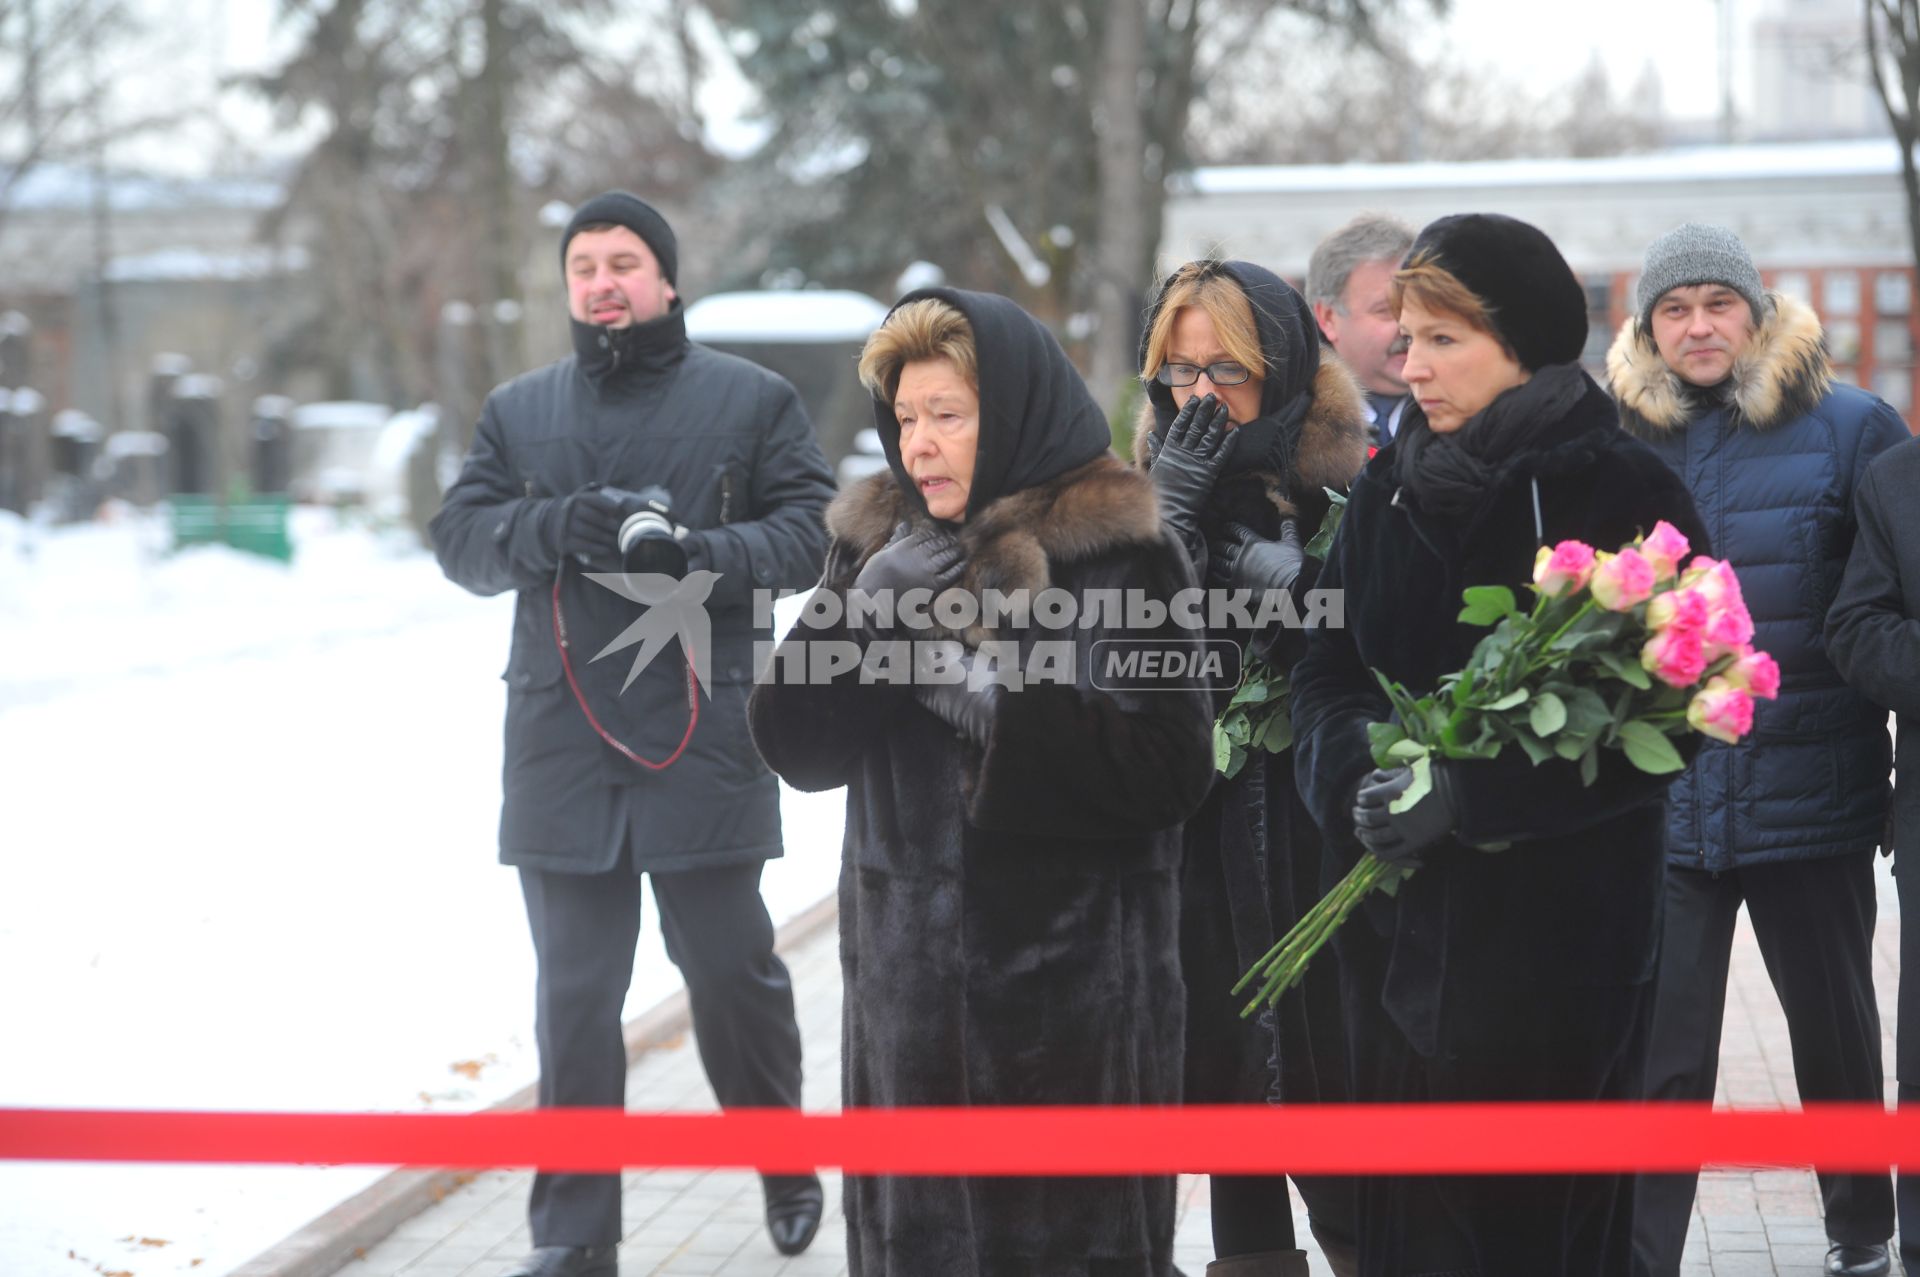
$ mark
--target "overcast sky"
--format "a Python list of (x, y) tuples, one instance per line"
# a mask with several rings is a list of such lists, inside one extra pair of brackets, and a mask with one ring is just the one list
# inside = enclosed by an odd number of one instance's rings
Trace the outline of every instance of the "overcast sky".
[[(1702, 118), (1718, 113), (1717, 0), (1453, 0), (1447, 19), (1415, 18), (1408, 34), (1419, 54), (1445, 53), (1471, 66), (1484, 66), (1536, 93), (1547, 93), (1571, 83), (1597, 51), (1620, 90), (1635, 84), (1649, 62), (1660, 75), (1664, 108), (1671, 117)], [(260, 69), (285, 52), (288, 35), (277, 19), (279, 0), (144, 0), (163, 28), (177, 35), (194, 31), (185, 58), (170, 61), (164, 93), (196, 84), (210, 101), (217, 76)], [(273, 123), (257, 103), (229, 93), (222, 101), (223, 118), (237, 141), (278, 152)], [(217, 134), (196, 135), (151, 149), (151, 158), (187, 171), (205, 166), (219, 148)], [(741, 88), (722, 82), (702, 97), (708, 109), (722, 115), (743, 105)], [(1735, 5), (1736, 29), (1743, 31), (1751, 14), (1770, 0), (1724, 0)], [(1744, 98), (1745, 51), (1736, 46), (1736, 96)]]

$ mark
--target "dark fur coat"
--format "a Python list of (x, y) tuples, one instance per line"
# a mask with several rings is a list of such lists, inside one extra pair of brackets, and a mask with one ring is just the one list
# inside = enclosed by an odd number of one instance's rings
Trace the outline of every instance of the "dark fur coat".
[[(1232, 994), (1233, 985), (1322, 894), (1320, 834), (1295, 789), (1293, 751), (1253, 753), (1234, 777), (1217, 776), (1207, 801), (1184, 830), (1181, 919), (1183, 970), (1189, 995), (1185, 1095), (1189, 1103), (1317, 1102), (1345, 1099), (1347, 1063), (1334, 964), (1311, 970), (1307, 982), (1256, 1018), (1241, 1017), (1248, 996)], [(1295, 290), (1253, 263), (1220, 262), (1216, 269), (1234, 279), (1250, 300), (1266, 366), (1259, 405), (1263, 418), (1288, 424), (1262, 456), (1236, 457), (1202, 512), (1202, 533), (1220, 537), (1235, 522), (1268, 539), (1280, 537), (1282, 520), (1294, 519), (1302, 541), (1310, 540), (1331, 505), (1326, 490), (1345, 492), (1367, 458), (1365, 399), (1349, 370), (1321, 346), (1310, 312)], [(1209, 630), (1208, 639), (1226, 639), (1285, 671), (1304, 650), (1304, 631), (1275, 625), (1258, 632)], [(1299, 1182), (1318, 1229), (1347, 1237), (1355, 1227), (1349, 1189), (1341, 1181), (1304, 1179)], [(1136, 465), (1149, 467), (1149, 436), (1163, 435), (1180, 402), (1192, 393), (1150, 381), (1133, 445)], [(1224, 1212), (1244, 1210), (1245, 1189), (1215, 1194), (1216, 1225)], [(1310, 559), (1294, 589), (1296, 605), (1315, 584), (1317, 564)], [(1213, 689), (1216, 714), (1225, 707), (1235, 688), (1230, 684)], [(1268, 1210), (1285, 1209), (1285, 1184), (1276, 1180)], [(1250, 1235), (1249, 1220), (1228, 1219), (1228, 1232)]]
[[(843, 1097), (849, 1107), (1170, 1103), (1179, 1100), (1184, 999), (1177, 953), (1179, 826), (1204, 799), (1212, 768), (1204, 691), (1106, 692), (1090, 685), (1095, 644), (1142, 638), (1198, 652), (1198, 635), (1100, 626), (996, 634), (1021, 644), (1072, 639), (1076, 657), (1073, 683), (1031, 684), (1003, 696), (983, 749), (922, 707), (908, 687), (862, 682), (854, 672), (822, 686), (765, 681), (749, 701), (753, 738), (772, 769), (803, 791), (849, 787), (839, 915), (845, 992)], [(1166, 1176), (1051, 1180), (848, 1177), (846, 1193), (851, 1271), (871, 1277), (1169, 1277), (1174, 1216), (1174, 1180)], [(1185, 553), (1162, 527), (1149, 483), (1102, 448), (1093, 460), (998, 496), (977, 487), (958, 536), (966, 552), (964, 589), (1065, 589), (1086, 605), (1090, 591), (1135, 589), (1164, 602), (1193, 581)], [(880, 474), (849, 489), (829, 509), (830, 550), (821, 589), (844, 596), (862, 566), (902, 525), (929, 518), (894, 474)], [(993, 348), (995, 314), (964, 293), (982, 352), (982, 456), (1001, 424), (989, 378), (1010, 359)], [(810, 626), (805, 617), (783, 644), (848, 640), (844, 621)], [(1084, 425), (1105, 434), (1096, 408)]]

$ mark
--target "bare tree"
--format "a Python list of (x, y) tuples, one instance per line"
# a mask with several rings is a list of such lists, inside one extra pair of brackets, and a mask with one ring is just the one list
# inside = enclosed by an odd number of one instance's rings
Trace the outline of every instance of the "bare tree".
[(1920, 168), (1916, 167), (1916, 142), (1920, 140), (1920, 0), (1863, 0), (1868, 68), (1899, 147), (1909, 223), (1910, 249), (1920, 272)]

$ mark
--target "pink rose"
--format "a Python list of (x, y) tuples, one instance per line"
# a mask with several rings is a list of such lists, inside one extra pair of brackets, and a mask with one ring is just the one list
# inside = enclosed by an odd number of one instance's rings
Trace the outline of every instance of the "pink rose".
[(1590, 587), (1595, 601), (1606, 610), (1624, 612), (1645, 601), (1652, 595), (1655, 578), (1653, 566), (1636, 550), (1629, 546), (1615, 555), (1598, 556), (1599, 561), (1593, 572)]
[(1649, 627), (1657, 632), (1676, 628), (1696, 632), (1704, 631), (1711, 615), (1705, 596), (1692, 589), (1677, 589), (1656, 594), (1649, 603), (1647, 617)]
[(1675, 577), (1680, 561), (1690, 552), (1690, 544), (1685, 536), (1666, 521), (1657, 522), (1652, 532), (1643, 539), (1639, 547), (1641, 553), (1652, 564), (1657, 579), (1664, 581)]
[(1698, 631), (1679, 628), (1673, 628), (1656, 633), (1642, 648), (1641, 665), (1663, 682), (1677, 688), (1688, 688), (1697, 682), (1705, 671), (1707, 660), (1704, 643)]
[(1566, 540), (1551, 548), (1543, 546), (1539, 549), (1534, 566), (1534, 583), (1539, 592), (1550, 597), (1558, 597), (1585, 589), (1594, 569), (1595, 553), (1591, 547), (1579, 541)]
[(1765, 699), (1777, 699), (1780, 682), (1779, 666), (1767, 652), (1746, 648), (1724, 673), (1725, 680), (1733, 686), (1748, 691), (1752, 696)]
[(1710, 616), (1704, 635), (1713, 658), (1737, 652), (1750, 643), (1754, 635), (1753, 623), (1743, 604), (1736, 599), (1733, 606), (1714, 611)]
[(1706, 736), (1731, 744), (1736, 743), (1751, 730), (1754, 706), (1752, 697), (1746, 690), (1735, 686), (1723, 677), (1715, 677), (1691, 699), (1686, 716), (1690, 727)]

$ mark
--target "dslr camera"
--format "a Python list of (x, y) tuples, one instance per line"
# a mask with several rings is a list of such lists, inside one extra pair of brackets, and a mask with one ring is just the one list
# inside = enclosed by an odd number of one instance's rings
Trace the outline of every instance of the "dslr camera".
[(687, 552), (680, 538), (686, 534), (672, 519), (670, 492), (655, 484), (638, 490), (630, 494), (638, 506), (626, 515), (618, 530), (617, 543), (623, 570), (629, 573), (646, 573), (666, 575), (677, 579), (685, 576), (688, 566)]

